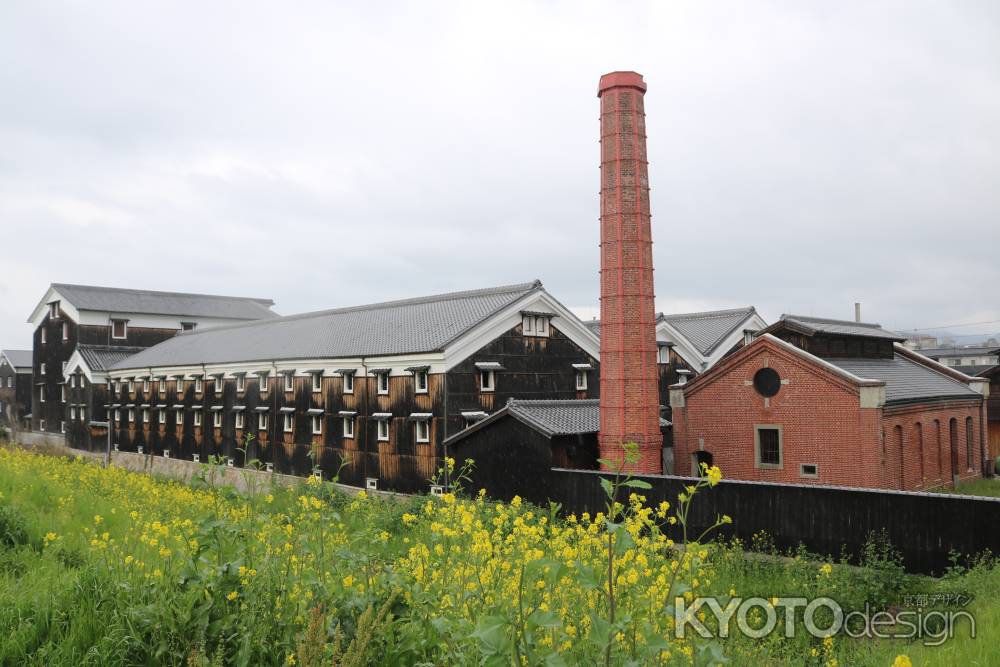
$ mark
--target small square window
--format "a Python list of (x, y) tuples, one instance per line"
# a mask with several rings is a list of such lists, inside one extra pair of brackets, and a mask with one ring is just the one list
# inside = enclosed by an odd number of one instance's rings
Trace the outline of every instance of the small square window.
[(669, 349), (666, 345), (662, 345), (658, 347), (658, 362), (661, 364), (669, 364)]
[(259, 413), (258, 418), (258, 429), (264, 431), (268, 430), (268, 419), (269, 415), (266, 413)]
[(415, 422), (416, 442), (421, 443), (429, 442), (429, 436), (430, 432), (429, 427), (429, 420), (419, 420)]
[(385, 395), (389, 393), (389, 372), (380, 372), (376, 374), (377, 376), (377, 393), (380, 395)]
[(576, 389), (579, 391), (587, 390), (588, 386), (588, 378), (587, 371), (583, 370), (576, 370)]
[(222, 414), (222, 410), (217, 410), (213, 412), (213, 428), (221, 428), (223, 423)]
[(544, 337), (548, 336), (548, 317), (544, 315), (523, 314), (522, 319), (522, 325), (523, 335), (527, 336)]
[(289, 372), (284, 374), (284, 389), (285, 393), (294, 391), (294, 381), (292, 373)]
[(428, 372), (425, 370), (420, 370), (415, 372), (414, 379), (416, 393), (421, 394), (428, 393)]
[(112, 339), (125, 339), (127, 336), (127, 324), (126, 320), (117, 319), (112, 321)]
[(818, 464), (810, 464), (804, 463), (800, 465), (800, 476), (806, 478), (818, 478)]
[(195, 410), (193, 417), (193, 425), (196, 427), (202, 427), (202, 414), (200, 410)]
[(322, 388), (322, 372), (313, 372), (311, 374), (312, 390), (314, 393), (321, 392)]
[(283, 413), (283, 431), (290, 434), (293, 430), (294, 425), (292, 413)]
[(198, 323), (192, 322), (181, 322), (181, 327), (183, 331), (193, 331), (196, 327)]
[(239, 429), (243, 429), (245, 422), (244, 411), (237, 411), (235, 415), (235, 428)]
[(377, 437), (378, 441), (389, 441), (389, 419), (381, 419), (377, 421)]
[(344, 372), (343, 375), (343, 392), (346, 394), (353, 394), (354, 390), (354, 373), (350, 372)]
[(318, 415), (314, 415), (311, 420), (312, 424), (312, 434), (322, 434), (322, 416)]
[(354, 438), (354, 419), (351, 417), (344, 417), (342, 420), (342, 432), (344, 438)]
[(492, 370), (480, 370), (480, 389), (484, 392), (492, 392), (495, 388), (495, 372)]

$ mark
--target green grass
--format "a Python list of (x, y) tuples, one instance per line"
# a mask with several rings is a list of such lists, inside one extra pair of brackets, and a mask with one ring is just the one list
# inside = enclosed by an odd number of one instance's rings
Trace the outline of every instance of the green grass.
[[(464, 542), (439, 538), (440, 531), (460, 526), (437, 518), (446, 506), (422, 497), (406, 502), (355, 499), (315, 484), (243, 494), (197, 482), (197, 488), (93, 464), (40, 457), (5, 458), (0, 452), (0, 665), (283, 664), (290, 656), (299, 665), (511, 664), (509, 626), (497, 621), (503, 609), (469, 615), (440, 609), (442, 595), (463, 594), (475, 606), (481, 589), (455, 584), (467, 551), (454, 560), (436, 561), (432, 547), (426, 578), (416, 577), (409, 555), (417, 545), (441, 545), (443, 554)], [(970, 595), (980, 634), (974, 641), (963, 634), (934, 649), (898, 640), (856, 640), (838, 636), (829, 645), (801, 633), (791, 639), (775, 633), (761, 640), (734, 637), (719, 643), (731, 665), (891, 665), (898, 654), (909, 655), (915, 665), (990, 665), (1000, 663), (992, 636), (1000, 625), (1000, 568), (986, 560), (936, 579), (905, 574), (890, 546), (873, 537), (860, 567), (828, 562), (802, 551), (783, 555), (762, 535), (751, 544), (706, 545), (707, 554), (694, 579), (684, 581), (705, 595), (719, 597), (830, 596), (849, 610), (900, 608), (908, 595)], [(479, 520), (514, 518), (546, 531), (546, 509), (469, 503)], [(558, 634), (569, 621), (579, 624), (582, 611), (574, 608), (562, 619), (539, 615), (533, 645), (541, 653), (545, 633)], [(555, 665), (603, 662), (580, 641), (566, 651), (570, 659), (532, 662)], [(579, 572), (566, 570), (557, 588), (568, 589), (588, 585)], [(612, 654), (612, 665), (630, 665), (625, 648)], [(687, 664), (687, 658), (677, 652), (668, 663)], [(495, 594), (517, 577), (503, 576)], [(622, 592), (622, 609), (628, 611), (629, 598)]]
[(960, 483), (957, 488), (944, 487), (937, 492), (943, 493), (969, 495), (992, 497), (1000, 497), (1000, 477), (994, 477), (992, 478), (982, 478)]

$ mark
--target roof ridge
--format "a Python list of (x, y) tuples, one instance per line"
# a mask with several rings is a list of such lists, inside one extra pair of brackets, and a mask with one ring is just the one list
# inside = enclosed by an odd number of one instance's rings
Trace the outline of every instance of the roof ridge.
[(779, 319), (782, 320), (798, 320), (806, 322), (817, 322), (833, 324), (839, 324), (871, 328), (884, 329), (881, 324), (868, 322), (859, 322), (851, 320), (844, 320), (811, 316), (805, 316), (790, 314), (782, 314)]
[(599, 404), (599, 399), (510, 399), (507, 405), (515, 407), (520, 406), (525, 406), (529, 407), (538, 406), (571, 405)]
[(417, 305), (425, 303), (454, 300), (490, 294), (514, 293), (542, 287), (541, 281), (537, 279), (531, 282), (461, 291), (419, 297), (336, 308), (280, 316), (264, 320), (256, 320), (179, 332), (174, 338), (197, 336), (213, 332), (253, 327), (282, 322), (293, 321), (346, 313), (367, 311), (407, 305)]
[(661, 312), (657, 316), (665, 319), (676, 318), (713, 317), (721, 317), (743, 313), (751, 313), (756, 311), (754, 306), (741, 307), (728, 309), (685, 313), (674, 313), (668, 314)]
[(68, 288), (93, 289), (113, 292), (160, 296), (177, 296), (250, 301), (264, 305), (275, 305), (273, 299), (266, 298), (199, 293), (153, 290), (78, 284), (68, 283), (51, 283), (49, 287), (54, 288), (64, 287)]

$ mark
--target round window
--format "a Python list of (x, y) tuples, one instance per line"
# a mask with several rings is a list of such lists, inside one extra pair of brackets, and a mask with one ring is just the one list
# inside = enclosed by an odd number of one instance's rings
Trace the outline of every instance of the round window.
[(773, 369), (768, 367), (758, 370), (755, 374), (753, 380), (754, 387), (759, 394), (765, 397), (771, 397), (777, 394), (781, 387), (781, 379), (778, 373)]

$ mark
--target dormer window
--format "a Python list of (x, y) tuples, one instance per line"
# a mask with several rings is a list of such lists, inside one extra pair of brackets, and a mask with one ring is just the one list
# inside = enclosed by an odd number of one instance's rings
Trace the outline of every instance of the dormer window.
[(127, 338), (127, 320), (121, 319), (112, 319), (112, 330), (111, 335), (112, 339), (123, 339)]
[(524, 336), (545, 337), (549, 336), (549, 315), (534, 313), (522, 313), (522, 328)]
[(54, 301), (48, 304), (49, 311), (49, 315), (50, 319), (54, 319), (59, 317), (59, 301)]

